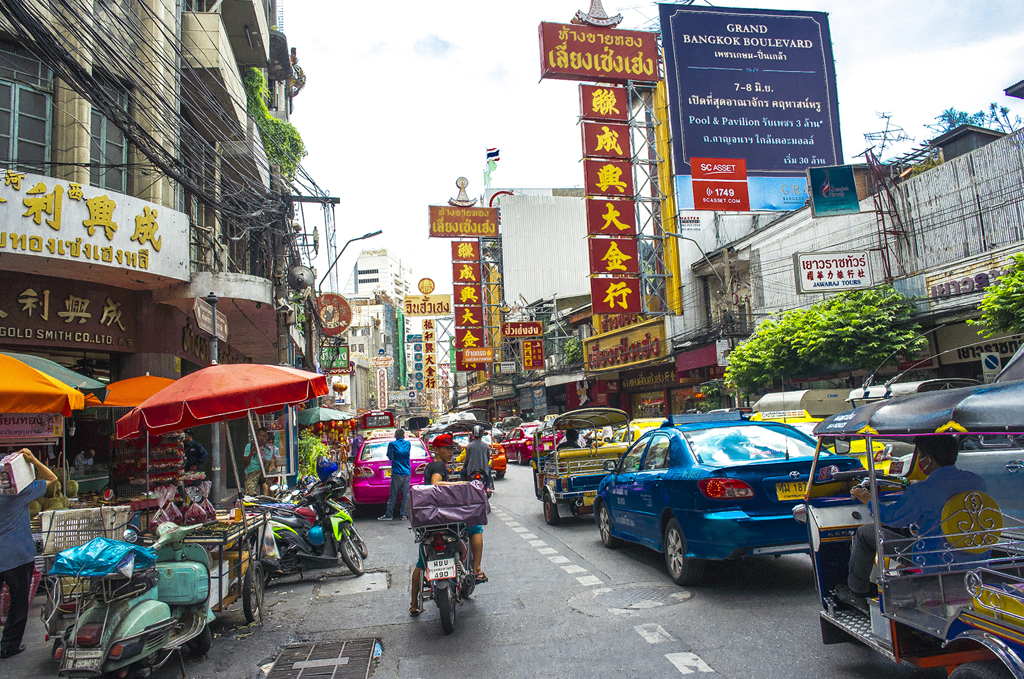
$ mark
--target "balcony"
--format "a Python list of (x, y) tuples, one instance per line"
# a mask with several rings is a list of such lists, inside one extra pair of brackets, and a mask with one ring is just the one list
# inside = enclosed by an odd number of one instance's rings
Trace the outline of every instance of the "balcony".
[(244, 134), (234, 140), (223, 144), (223, 152), (225, 157), (234, 160), (230, 165), (240, 175), (234, 179), (247, 183), (259, 183), (269, 190), (270, 184), (269, 164), (259, 131), (254, 122), (251, 118), (247, 118)]
[(184, 12), (182, 16), (182, 39), (187, 70), (182, 84), (198, 118), (208, 126), (234, 138), (245, 138), (248, 119), (245, 108), (246, 97), (234, 53), (220, 14), (208, 12)]
[(250, 66), (266, 69), (269, 58), (270, 46), (268, 19), (268, 12), (265, 0), (223, 0), (220, 8), (225, 28), (239, 66)]

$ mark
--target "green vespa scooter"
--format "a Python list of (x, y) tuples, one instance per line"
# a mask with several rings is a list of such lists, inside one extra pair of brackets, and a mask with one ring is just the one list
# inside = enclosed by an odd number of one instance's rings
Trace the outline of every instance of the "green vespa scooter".
[(212, 634), (207, 624), (215, 618), (208, 604), (210, 589), (210, 568), (207, 552), (202, 546), (183, 543), (186, 536), (204, 525), (180, 527), (172, 523), (162, 523), (157, 530), (158, 539), (151, 547), (157, 557), (154, 567), (135, 571), (128, 577), (118, 574), (91, 578), (87, 592), (79, 603), (80, 611), (76, 623), (69, 627), (54, 654), (54, 659), (61, 662), (59, 677), (96, 677), (110, 673), (114, 677), (146, 676), (163, 664), (182, 646), (195, 655), (206, 655), (212, 644)]

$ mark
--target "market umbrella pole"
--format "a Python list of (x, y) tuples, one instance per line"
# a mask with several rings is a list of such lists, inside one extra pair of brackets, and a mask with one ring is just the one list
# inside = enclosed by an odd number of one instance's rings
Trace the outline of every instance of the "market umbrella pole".
[[(243, 535), (239, 540), (239, 563), (242, 563), (243, 549), (243, 545), (247, 543), (248, 531), (245, 509), (244, 511), (244, 489), (241, 483), (234, 455), (232, 440), (228, 428), (228, 421), (225, 416), (223, 423), (225, 438), (227, 442), (228, 454), (236, 484), (236, 488), (238, 492), (237, 499), (241, 512), (243, 531)], [(241, 579), (242, 573), (239, 574), (241, 589)]]

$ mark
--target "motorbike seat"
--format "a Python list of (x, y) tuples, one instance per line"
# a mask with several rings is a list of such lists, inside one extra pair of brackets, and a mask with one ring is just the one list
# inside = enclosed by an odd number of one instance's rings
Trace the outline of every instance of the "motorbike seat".
[(275, 513), (272, 518), (272, 520), (295, 529), (304, 529), (309, 527), (311, 522), (304, 517), (296, 514)]
[(295, 510), (296, 514), (305, 518), (312, 522), (315, 522), (317, 518), (317, 515), (315, 510), (309, 507), (300, 507)]

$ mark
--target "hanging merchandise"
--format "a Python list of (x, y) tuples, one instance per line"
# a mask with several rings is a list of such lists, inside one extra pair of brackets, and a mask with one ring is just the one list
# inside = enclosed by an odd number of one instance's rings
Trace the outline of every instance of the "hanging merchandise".
[(174, 502), (174, 499), (178, 489), (174, 486), (158, 486), (152, 490), (156, 495), (159, 508), (150, 521), (150, 524), (157, 526), (163, 522), (181, 523), (183, 516), (181, 511)]
[(208, 498), (210, 492), (212, 488), (212, 482), (208, 481), (202, 481), (196, 488), (191, 490), (197, 493), (200, 499), (193, 502), (186, 512), (184, 518), (184, 525), (190, 525), (199, 524), (211, 521), (216, 521), (216, 510), (210, 502)]

